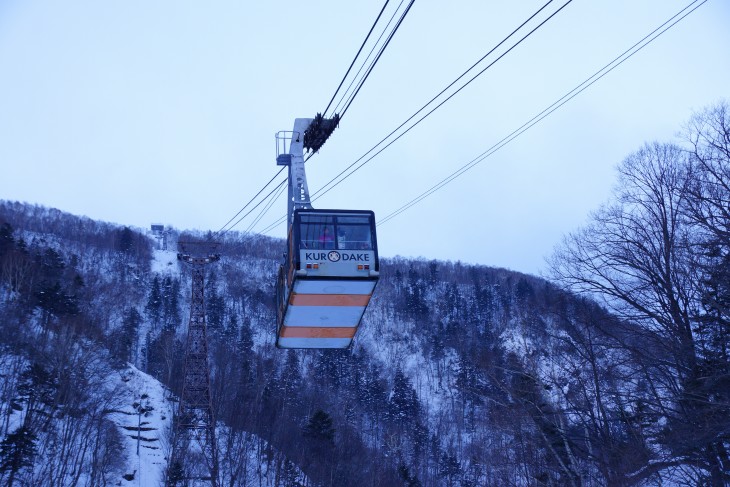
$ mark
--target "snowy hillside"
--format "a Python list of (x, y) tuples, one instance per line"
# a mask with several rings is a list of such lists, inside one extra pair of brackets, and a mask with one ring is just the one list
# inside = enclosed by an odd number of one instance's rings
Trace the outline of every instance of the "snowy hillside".
[[(665, 245), (644, 246), (643, 226), (632, 229), (642, 235), (629, 250), (616, 243), (614, 224), (633, 221), (614, 217), (643, 207), (630, 204), (595, 214), (605, 219), (579, 238), (607, 240), (593, 246), (564, 249), (553, 263), (559, 278), (595, 298), (612, 288), (601, 304), (572, 294), (543, 279), (498, 268), (392, 257), (381, 260), (381, 277), (352, 348), (345, 350), (280, 350), (275, 348), (274, 282), (285, 242), (261, 236), (227, 233), (220, 246), (221, 260), (206, 267), (204, 290), (212, 400), (221, 486), (480, 486), (727, 485), (728, 458), (727, 353), (727, 266), (719, 239), (699, 268), (697, 252), (674, 250), (647, 257), (640, 253)], [(95, 486), (158, 486), (170, 474), (171, 422), (181, 392), (191, 293), (191, 271), (177, 261), (176, 250), (158, 250), (159, 241), (141, 230), (95, 222), (37, 206), (0, 201), (0, 439), (0, 480), (4, 485)], [(670, 271), (644, 275), (642, 265), (667, 257)], [(700, 233), (680, 232), (683, 246), (691, 234), (704, 246), (713, 233), (706, 227)], [(168, 229), (169, 249), (175, 249), (179, 231)], [(634, 268), (621, 267), (629, 257), (637, 257)], [(205, 237), (197, 232), (187, 232), (185, 239)], [(606, 246), (616, 257), (604, 262)]]

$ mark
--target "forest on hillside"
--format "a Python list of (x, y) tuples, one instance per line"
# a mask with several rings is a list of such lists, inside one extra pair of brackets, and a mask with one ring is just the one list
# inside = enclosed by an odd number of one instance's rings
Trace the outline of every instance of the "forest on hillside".
[[(347, 350), (279, 350), (274, 347), (274, 283), (285, 242), (263, 236), (227, 233), (221, 243), (221, 261), (207, 269), (205, 292), (214, 412), (218, 424), (220, 485), (341, 486), (642, 486), (646, 485), (727, 486), (730, 480), (730, 107), (722, 102), (695, 115), (686, 126), (681, 144), (649, 143), (621, 162), (614, 197), (591, 215), (587, 226), (567, 236), (550, 259), (551, 275), (541, 278), (485, 266), (394, 257), (382, 260), (380, 281), (353, 347)], [(133, 459), (115, 456), (123, 432), (109, 414), (114, 399), (99, 380), (132, 364), (166, 385), (172, 403), (180, 395), (186, 326), (190, 303), (190, 270), (173, 260), (142, 230), (98, 222), (35, 205), (0, 200), (0, 481), (5, 485), (134, 485)], [(179, 232), (170, 230), (171, 249)]]

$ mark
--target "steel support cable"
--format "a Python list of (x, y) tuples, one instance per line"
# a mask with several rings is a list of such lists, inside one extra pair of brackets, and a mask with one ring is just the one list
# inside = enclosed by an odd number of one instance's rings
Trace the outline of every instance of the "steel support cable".
[(402, 23), (415, 1), (416, 0), (411, 0), (395, 26), (384, 43), (381, 47), (378, 53), (366, 72), (364, 76), (359, 83), (356, 89), (346, 103), (340, 115), (340, 119), (342, 119), (346, 113), (365, 82), (369, 76)]
[(360, 77), (360, 74), (367, 64), (381, 40), (388, 30), (405, 0), (401, 0), (377, 39), (374, 43), (365, 59), (349, 84), (342, 96), (333, 110), (335, 114), (343, 102), (346, 98), (352, 87)]
[(250, 199), (247, 203), (216, 232), (209, 238), (213, 239), (216, 238), (221, 237), (232, 228), (242, 220), (240, 220), (227, 229), (225, 228), (237, 217), (267, 188), (282, 171), (286, 166), (282, 166), (278, 172)]
[[(463, 73), (411, 116), (364, 154), (333, 178), (321, 188), (312, 194), (312, 202), (325, 194), (338, 185), (399, 139), (472, 82), (526, 39), (569, 4), (573, 0), (569, 0), (514, 44), (510, 48), (459, 88), (394, 139), (339, 180), (340, 177), (382, 144), (425, 109), (445, 92), (470, 72), (487, 57), (513, 36), (555, 0), (550, 0), (539, 9)], [(260, 232), (266, 233), (286, 220), (286, 215), (273, 222)]]
[(436, 99), (470, 71), (485, 58), (513, 35), (551, 2), (551, 0), (510, 34), (489, 52), (440, 93), (379, 142), (362, 156), (342, 171), (311, 196), (313, 201), (324, 195), (345, 180), (411, 130), (480, 76), (550, 20), (573, 1), (569, 0), (521, 38), (508, 49), (442, 101), (378, 151), (350, 171), (356, 164), (377, 148), (426, 108)]
[(281, 181), (263, 198), (245, 214), (240, 218), (225, 231), (228, 232), (242, 221), (249, 215), (265, 201), (275, 192), (285, 185), (287, 180), (286, 178)]
[[(404, 14), (402, 15), (394, 29), (389, 35), (385, 43), (378, 52), (377, 56), (371, 63), (366, 73), (358, 82), (356, 91), (347, 100), (345, 109), (340, 115), (340, 121), (347, 110), (377, 62), (396, 31), (415, 0), (411, 0)], [(359, 74), (365, 66), (368, 60), (378, 45), (380, 41), (395, 17), (401, 6), (405, 0), (401, 1), (380, 35), (374, 44), (365, 60), (361, 66), (333, 111), (335, 113), (345, 99), (352, 86), (358, 79)], [(305, 163), (318, 152), (311, 152), (304, 160)]]
[(529, 129), (602, 78), (637, 53), (705, 3), (708, 0), (704, 0), (689, 11), (685, 12), (701, 0), (695, 0), (689, 4), (654, 30), (597, 71), (592, 75), (521, 126), (499, 141), (477, 157), (454, 172), (429, 189), (396, 210), (387, 215), (379, 221), (378, 225), (384, 224), (445, 186), (455, 179), (487, 158)]
[(267, 205), (262, 210), (257, 217), (249, 226), (244, 233), (245, 236), (253, 232), (253, 230), (255, 227), (263, 218), (269, 211), (273, 205), (279, 198), (286, 188), (286, 185), (283, 185), (277, 193), (272, 197)]
[[(456, 172), (397, 210), (388, 215), (377, 224), (383, 224), (428, 196), (484, 159), (500, 148), (505, 145), (559, 108), (568, 101), (573, 98), (635, 54), (702, 5), (708, 0), (704, 0), (683, 16), (682, 13), (701, 0), (695, 0), (689, 4), (653, 31), (579, 85), (516, 130)], [(617, 63), (618, 60), (654, 34), (681, 14), (682, 16), (624, 59)], [(270, 230), (282, 222), (287, 217), (283, 217), (267, 227), (262, 233)], [(345, 177), (348, 177), (363, 165), (384, 150), (386, 146)], [(335, 179), (341, 175), (364, 157), (364, 155), (339, 175)], [(600, 73), (616, 62), (616, 65), (601, 74)], [(377, 147), (377, 145), (365, 154), (366, 155)], [(390, 142), (388, 146), (394, 142), (396, 140)], [(319, 190), (315, 195), (323, 191)]]
[[(511, 33), (500, 42), (469, 68), (456, 79), (430, 100), (410, 117), (378, 143), (372, 150), (384, 141), (409, 121), (450, 88), (487, 57), (530, 21), (550, 4), (555, 0), (550, 0), (545, 4)], [(363, 157), (368, 154), (366, 153)]]
[(282, 223), (286, 221), (288, 215), (284, 215), (270, 224), (262, 230), (261, 229), (260, 233), (265, 234), (271, 230), (275, 228)]
[(251, 233), (253, 229), (258, 223), (268, 212), (281, 195), (287, 188), (287, 184), (279, 184), (279, 190), (272, 195), (269, 199), (268, 203), (262, 209), (259, 214), (252, 222), (247, 228), (243, 235)]
[[(394, 134), (420, 113), (466, 75), (510, 38), (550, 4), (555, 0), (550, 0), (507, 36), (457, 78), (431, 99), (412, 115), (382, 139), (374, 146), (359, 158), (338, 174), (312, 195), (315, 197), (323, 191), (328, 192), (327, 186), (331, 185), (351, 168), (386, 141)], [(368, 161), (383, 151), (381, 150), (365, 162), (370, 162)], [(348, 178), (351, 173), (341, 179)], [(419, 120), (414, 126), (421, 121)], [(359, 169), (359, 165), (355, 170)]]
[[(216, 233), (211, 236), (211, 239), (214, 238), (220, 237), (237, 225), (244, 218), (252, 212), (250, 211), (230, 227), (227, 230), (226, 227), (252, 203), (271, 183), (281, 172), (284, 168), (283, 166), (272, 178), (269, 182), (268, 181), (250, 201), (242, 208), (225, 224)], [(373, 31), (386, 8), (390, 0), (386, 0), (382, 8), (375, 21), (371, 27), (366, 37), (348, 69), (324, 112), (322, 113), (326, 113), (330, 106), (333, 100), (334, 100), (360, 54), (362, 50)], [(307, 157), (307, 160), (314, 154), (314, 152)], [(364, 83), (364, 79), (360, 82), (360, 86)], [(392, 21), (392, 17), (390, 22), (389, 20), (388, 26)], [(386, 28), (383, 33), (384, 33), (387, 29), (387, 25)], [(382, 37), (382, 33), (378, 41)], [(396, 16), (394, 12), (393, 17)], [(412, 0), (411, 3), (416, 0)], [(381, 52), (382, 55), (382, 49)]]
[(326, 108), (322, 113), (325, 116), (331, 105), (345, 81), (356, 61), (363, 49), (374, 29), (379, 21), (389, 2), (389, 0), (386, 0), (381, 10), (370, 29), (358, 51), (353, 60), (342, 79), (338, 87), (332, 97)]
[[(382, 38), (388, 30), (389, 27), (399, 10), (405, 0), (401, 0), (401, 1), (376, 41), (365, 59), (342, 96), (333, 110), (333, 113), (336, 113), (340, 106), (342, 104), (353, 85), (357, 81), (360, 74), (380, 42)], [(312, 152), (306, 156), (304, 161), (305, 163), (314, 156), (318, 152)], [(364, 83), (364, 78), (362, 81), (358, 82), (360, 86)], [(353, 99), (350, 96), (350, 101)], [(370, 66), (373, 66), (372, 62)]]

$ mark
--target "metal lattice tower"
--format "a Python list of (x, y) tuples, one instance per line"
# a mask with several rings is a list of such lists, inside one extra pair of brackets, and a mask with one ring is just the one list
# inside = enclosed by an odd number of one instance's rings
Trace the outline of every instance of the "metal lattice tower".
[[(178, 259), (191, 267), (192, 281), (191, 311), (186, 344), (182, 391), (178, 410), (173, 420), (173, 431), (172, 452), (167, 473), (167, 483), (169, 487), (180, 485), (208, 485), (218, 487), (218, 464), (214, 417), (210, 391), (210, 372), (208, 360), (207, 328), (205, 318), (204, 286), (206, 265), (218, 261), (220, 257), (215, 251), (217, 244), (198, 244), (179, 242)], [(208, 252), (197, 252), (194, 256), (190, 249), (202, 246), (207, 247)]]

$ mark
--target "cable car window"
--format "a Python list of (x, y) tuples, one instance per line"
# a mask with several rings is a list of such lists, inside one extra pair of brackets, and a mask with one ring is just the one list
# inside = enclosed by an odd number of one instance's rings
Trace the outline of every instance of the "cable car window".
[(337, 220), (339, 224), (355, 224), (370, 225), (370, 218), (367, 216), (338, 216)]
[(334, 217), (331, 215), (302, 215), (300, 229), (300, 240), (302, 248), (315, 249), (335, 249), (335, 230)]
[(361, 225), (339, 225), (338, 230), (337, 239), (338, 249), (343, 250), (368, 250), (372, 249), (370, 230), (369, 226)]
[(354, 250), (374, 250), (372, 216), (366, 215), (311, 214), (300, 214), (299, 227), (299, 244), (301, 249), (325, 249)]

